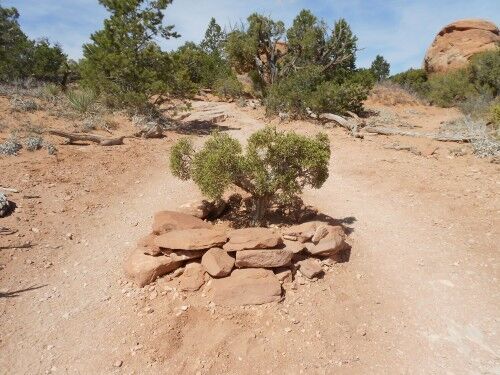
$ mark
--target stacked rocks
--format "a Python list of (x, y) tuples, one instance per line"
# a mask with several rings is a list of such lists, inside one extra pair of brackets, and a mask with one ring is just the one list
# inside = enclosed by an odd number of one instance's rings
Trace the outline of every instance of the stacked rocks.
[[(345, 234), (343, 228), (318, 221), (314, 221), (286, 228), (263, 228), (223, 229), (201, 219), (188, 214), (170, 211), (157, 212), (154, 218), (152, 233), (139, 241), (138, 245), (124, 264), (126, 274), (141, 287), (168, 273), (179, 275), (178, 280), (179, 290), (193, 292), (201, 288), (207, 280), (213, 278), (209, 288), (213, 301), (220, 304), (235, 305), (260, 304), (280, 300), (282, 293), (281, 284), (292, 281), (296, 270), (309, 279), (319, 277), (323, 272), (319, 257), (330, 257), (346, 249)], [(176, 270), (183, 267), (183, 273)]]

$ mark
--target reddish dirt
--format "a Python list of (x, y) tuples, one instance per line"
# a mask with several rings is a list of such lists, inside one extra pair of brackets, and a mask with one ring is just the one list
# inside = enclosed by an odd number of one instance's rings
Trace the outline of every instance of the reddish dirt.
[[(369, 136), (362, 140), (350, 137), (342, 128), (331, 129), (304, 122), (288, 122), (278, 127), (308, 133), (327, 131), (332, 143), (331, 175), (321, 190), (305, 191), (304, 200), (352, 228), (350, 261), (335, 265), (322, 280), (287, 289), (284, 302), (262, 306), (230, 308), (211, 305), (203, 290), (186, 296), (170, 290), (172, 283), (163, 279), (141, 290), (125, 281), (120, 264), (139, 236), (149, 231), (153, 213), (161, 209), (175, 209), (184, 202), (201, 197), (194, 183), (176, 180), (168, 172), (168, 149), (180, 134), (171, 132), (162, 140), (127, 139), (125, 146), (60, 146), (57, 158), (41, 151), (0, 158), (0, 186), (16, 187), (20, 192), (8, 195), (19, 206), (11, 216), (0, 220), (0, 226), (18, 230), (14, 235), (0, 237), (0, 247), (31, 242), (31, 249), (0, 249), (0, 373), (11, 374), (29, 373), (224, 374), (361, 374), (454, 374), (500, 374), (499, 303), (499, 166), (471, 155), (469, 146), (405, 137)], [(218, 126), (242, 140), (266, 123), (262, 109), (239, 108), (233, 103), (195, 102), (186, 132), (201, 142), (210, 126), (202, 121), (207, 112), (222, 112), (230, 116)], [(389, 107), (368, 103), (369, 108), (381, 111), (387, 124), (409, 124), (425, 131), (436, 130), (442, 122), (459, 116), (457, 111), (415, 105)], [(66, 122), (57, 123), (40, 111), (30, 116), (46, 119), (46, 126), (65, 127)], [(422, 153), (383, 148), (397, 143)], [(11, 124), (23, 120), (3, 110), (2, 115)], [(115, 133), (128, 133), (131, 124), (124, 124)], [(436, 152), (428, 157), (425, 153), (436, 146)], [(454, 156), (458, 147), (465, 156)]]

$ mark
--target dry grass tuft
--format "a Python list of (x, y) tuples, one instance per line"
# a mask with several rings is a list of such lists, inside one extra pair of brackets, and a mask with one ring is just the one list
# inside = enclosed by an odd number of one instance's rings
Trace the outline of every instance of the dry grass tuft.
[(423, 101), (417, 97), (417, 95), (413, 93), (399, 85), (388, 81), (380, 83), (377, 83), (372, 90), (369, 96), (369, 100), (378, 103), (389, 106), (402, 105), (414, 105), (423, 104)]

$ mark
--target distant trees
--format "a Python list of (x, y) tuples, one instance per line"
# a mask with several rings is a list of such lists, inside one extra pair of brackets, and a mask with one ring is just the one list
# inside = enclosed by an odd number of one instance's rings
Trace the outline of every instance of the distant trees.
[(333, 111), (341, 114), (350, 111), (359, 112), (362, 108), (362, 102), (366, 97), (373, 83), (372, 79), (362, 79), (355, 65), (357, 46), (357, 39), (345, 19), (339, 19), (330, 30), (325, 22), (321, 21), (308, 10), (303, 10), (297, 15), (288, 31), (282, 22), (273, 20), (268, 17), (254, 13), (247, 18), (247, 25), (228, 34), (225, 49), (231, 64), (239, 73), (248, 73), (253, 80), (255, 86), (261, 90), (268, 113), (273, 114), (284, 112), (299, 116), (307, 114), (308, 110), (317, 111)]
[(68, 65), (67, 58), (59, 45), (53, 45), (46, 39), (35, 41), (29, 39), (26, 34), (22, 31), (18, 22), (19, 14), (16, 8), (7, 8), (0, 6), (0, 80), (5, 81), (11, 81), (15, 79), (25, 79), (31, 77), (39, 80), (48, 81), (60, 81), (64, 75)]
[(372, 63), (370, 69), (376, 78), (378, 82), (384, 81), (385, 80), (389, 77), (390, 73), (390, 64), (385, 60), (383, 56), (379, 55), (378, 54)]
[(174, 75), (172, 69), (172, 64), (169, 55), (162, 52), (155, 40), (158, 37), (166, 39), (180, 36), (173, 30), (173, 25), (163, 26), (164, 10), (171, 4), (172, 0), (98, 0), (110, 12), (110, 16), (105, 20), (103, 29), (92, 34), (91, 41), (83, 46), (82, 78), (86, 84), (105, 96), (107, 103), (112, 106), (121, 107), (133, 106), (140, 109), (149, 106), (151, 97), (156, 96), (157, 100), (167, 93), (173, 84)]

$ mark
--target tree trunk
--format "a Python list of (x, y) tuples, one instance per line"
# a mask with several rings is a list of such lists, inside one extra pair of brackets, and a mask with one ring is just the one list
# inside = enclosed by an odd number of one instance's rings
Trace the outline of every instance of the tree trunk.
[(270, 202), (270, 196), (266, 195), (262, 196), (256, 196), (254, 199), (253, 225), (256, 226), (262, 225), (263, 223), (264, 218), (267, 212), (268, 206)]

